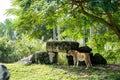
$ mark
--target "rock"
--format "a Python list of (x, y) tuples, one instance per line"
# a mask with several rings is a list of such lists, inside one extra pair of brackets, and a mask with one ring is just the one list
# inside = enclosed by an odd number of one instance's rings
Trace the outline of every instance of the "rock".
[(56, 58), (56, 53), (50, 52), (48, 52), (49, 58), (50, 63), (53, 64), (51, 63), (56, 63), (58, 61), (56, 60), (57, 56)]
[(22, 59), (17, 62), (20, 63), (27, 65), (34, 63), (40, 64), (38, 63), (43, 64), (52, 64), (57, 62), (57, 53), (53, 52), (43, 52), (37, 51), (36, 53)]
[(46, 44), (46, 50), (49, 52), (66, 52), (68, 50), (74, 50), (78, 49), (79, 45), (79, 43), (74, 41), (48, 41)]
[(56, 54), (57, 53), (51, 52), (36, 52), (35, 55), (35, 63), (47, 64), (51, 64), (56, 63), (56, 57), (57, 59)]
[(47, 52), (36, 52), (35, 55), (35, 63), (46, 64), (50, 64), (49, 55), (48, 56)]
[(20, 63), (27, 65), (34, 63), (35, 63), (35, 55), (33, 54), (29, 56), (22, 59), (17, 62)]
[(92, 50), (93, 49), (87, 46), (81, 46), (83, 47), (79, 47), (77, 50), (80, 52), (83, 52), (90, 53)]
[(9, 71), (8, 71), (6, 66), (2, 64), (0, 64), (0, 80), (9, 80), (10, 76), (10, 75)]
[(29, 65), (28, 64), (36, 63), (39, 64), (37, 63), (46, 64), (50, 64), (55, 63), (56, 58), (55, 60), (56, 56), (56, 54), (51, 52), (43, 52), (37, 51), (36, 53), (22, 59), (17, 62), (20, 63), (25, 64)]
[(66, 54), (67, 61), (69, 66), (70, 65), (74, 65), (73, 56), (68, 56)]
[(92, 57), (91, 58), (92, 64), (95, 65), (103, 64), (107, 64), (107, 61), (106, 60), (101, 54), (97, 53)]

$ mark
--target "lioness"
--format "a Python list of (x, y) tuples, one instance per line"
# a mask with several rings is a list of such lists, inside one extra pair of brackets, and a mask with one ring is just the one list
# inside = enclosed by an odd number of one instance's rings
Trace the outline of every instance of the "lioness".
[(80, 60), (81, 61), (85, 61), (86, 67), (87, 65), (86, 69), (87, 69), (91, 66), (92, 66), (89, 53), (80, 52), (76, 50), (71, 50), (67, 51), (67, 56), (72, 55), (73, 57), (74, 62), (74, 66), (78, 66)]

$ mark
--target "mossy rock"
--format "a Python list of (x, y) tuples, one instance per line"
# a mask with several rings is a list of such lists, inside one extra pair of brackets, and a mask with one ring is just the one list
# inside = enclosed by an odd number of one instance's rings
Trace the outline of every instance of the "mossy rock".
[(48, 56), (47, 52), (36, 52), (35, 55), (35, 62), (39, 64), (39, 63), (42, 64), (49, 64), (50, 63), (49, 58), (49, 54)]
[(80, 52), (90, 53), (92, 50), (93, 49), (88, 46), (81, 46), (83, 47), (79, 47), (78, 50)]
[[(49, 52), (40, 52), (40, 51), (36, 51), (36, 53), (31, 55), (30, 56), (26, 57), (18, 61), (18, 63), (21, 63), (26, 65), (29, 65), (34, 63), (37, 63), (37, 64), (54, 64), (54, 63), (57, 63), (57, 59), (58, 59), (57, 53), (52, 52), (52, 53), (49, 53)], [(49, 56), (53, 55), (52, 57)], [(52, 62), (51, 62), (51, 59), (52, 59)], [(54, 54), (54, 55), (53, 54)]]
[(49, 55), (51, 55), (47, 52), (38, 52), (40, 51), (37, 52), (33, 55), (35, 55), (35, 63), (40, 64), (38, 63), (43, 64), (52, 64), (57, 63), (57, 55), (56, 57), (57, 53), (53, 53), (56, 55), (53, 57), (53, 62), (50, 62), (50, 58)]
[(68, 50), (77, 50), (79, 47), (79, 43), (74, 41), (48, 41), (46, 44), (46, 50), (50, 52), (66, 52)]

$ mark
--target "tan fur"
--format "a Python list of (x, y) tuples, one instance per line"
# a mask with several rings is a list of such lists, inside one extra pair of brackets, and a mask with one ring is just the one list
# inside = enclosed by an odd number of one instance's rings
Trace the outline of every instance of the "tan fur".
[(69, 50), (67, 53), (68, 56), (71, 55), (73, 56), (74, 64), (74, 66), (78, 66), (80, 60), (81, 61), (85, 61), (86, 67), (87, 65), (86, 69), (87, 69), (91, 66), (92, 66), (89, 53), (86, 53), (80, 52), (76, 50)]

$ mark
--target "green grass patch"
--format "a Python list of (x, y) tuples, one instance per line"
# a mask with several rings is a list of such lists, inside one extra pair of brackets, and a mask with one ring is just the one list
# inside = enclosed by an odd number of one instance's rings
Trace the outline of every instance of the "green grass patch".
[(116, 69), (115, 70), (110, 67), (105, 66), (101, 65), (97, 66), (94, 66), (89, 69), (87, 69), (86, 71), (85, 66), (82, 66), (76, 67), (65, 65), (43, 65), (39, 64), (25, 65), (15, 63), (11, 64), (4, 64), (6, 65), (8, 69), (11, 74), (10, 80), (120, 80), (120, 68)]

